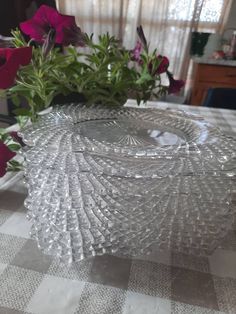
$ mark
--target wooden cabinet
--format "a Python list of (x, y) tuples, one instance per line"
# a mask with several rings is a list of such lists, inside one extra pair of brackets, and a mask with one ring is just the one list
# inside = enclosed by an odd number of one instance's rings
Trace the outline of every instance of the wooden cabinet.
[(210, 64), (196, 63), (194, 71), (195, 72), (194, 77), (192, 94), (190, 103), (193, 105), (202, 105), (202, 104), (207, 93), (208, 88), (221, 87), (236, 88), (236, 66), (230, 66)]

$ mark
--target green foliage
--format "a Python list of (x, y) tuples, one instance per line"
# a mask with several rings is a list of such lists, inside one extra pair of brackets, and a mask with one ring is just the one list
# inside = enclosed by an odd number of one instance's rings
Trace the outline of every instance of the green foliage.
[[(17, 153), (21, 148), (21, 145), (17, 142), (14, 139), (6, 130), (5, 128), (0, 128), (0, 141), (4, 143), (10, 150)], [(7, 171), (14, 171), (14, 172), (18, 171), (22, 169), (22, 163), (14, 159), (12, 159), (7, 162)]]
[[(16, 106), (19, 104), (19, 97), (25, 98), (29, 106), (29, 110), (16, 110), (17, 114), (30, 116), (33, 121), (36, 117), (36, 113), (48, 107), (55, 96), (59, 93), (69, 93), (71, 89), (70, 82), (67, 78), (67, 73), (66, 68), (71, 64), (74, 59), (71, 55), (65, 55), (60, 52), (59, 49), (52, 49), (50, 53), (47, 57), (43, 56), (41, 47), (33, 47), (33, 53), (32, 60), (30, 64), (21, 68), (17, 73), (16, 84), (8, 90), (8, 93), (12, 98)], [(25, 46), (26, 44), (19, 31), (13, 32), (14, 38), (14, 42), (17, 47)]]
[(21, 163), (16, 160), (12, 159), (13, 160), (8, 161), (8, 164), (7, 171), (16, 172), (17, 172), (23, 169), (23, 167), (22, 163)]
[(18, 142), (15, 141), (11, 135), (7, 132), (5, 128), (1, 128), (0, 131), (0, 141), (4, 143), (11, 151), (16, 152), (20, 150), (21, 146)]
[[(53, 48), (46, 57), (43, 53), (41, 46), (34, 46), (32, 60), (30, 64), (20, 68), (17, 75), (16, 84), (7, 91), (8, 95), (13, 98), (16, 108), (20, 103), (19, 99), (25, 99), (28, 104), (28, 109), (22, 109), (18, 108), (14, 111), (17, 115), (29, 117), (33, 122), (37, 117), (37, 112), (41, 111), (49, 106), (56, 95), (61, 94), (66, 95), (72, 92), (76, 92), (83, 93), (87, 101), (88, 105), (92, 103), (100, 103), (107, 106), (120, 106), (124, 104), (129, 97), (136, 98), (139, 104), (141, 100), (146, 101), (153, 95), (157, 96), (166, 93), (166, 88), (161, 85), (160, 76), (155, 77), (150, 74), (148, 70), (149, 62), (153, 62), (156, 67), (156, 62), (155, 52), (149, 56), (147, 50), (141, 55), (142, 61), (140, 64), (131, 61), (130, 52), (120, 46), (120, 42), (108, 33), (99, 37), (98, 43), (95, 43), (92, 36), (85, 35), (85, 44), (90, 53), (80, 53), (74, 47), (64, 48), (63, 52), (57, 48)], [(13, 32), (15, 47), (23, 47), (32, 43), (26, 43), (20, 31), (17, 30)]]

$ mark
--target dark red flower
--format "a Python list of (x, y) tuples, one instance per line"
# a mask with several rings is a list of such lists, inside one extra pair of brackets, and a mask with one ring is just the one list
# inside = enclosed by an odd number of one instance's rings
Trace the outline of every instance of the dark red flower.
[(160, 61), (158, 68), (156, 70), (156, 74), (161, 74), (166, 72), (169, 66), (169, 62), (168, 58), (164, 56), (158, 55), (157, 57), (158, 61)]
[(75, 17), (61, 14), (55, 9), (46, 5), (42, 5), (37, 11), (33, 17), (33, 18), (20, 24), (20, 27), (23, 32), (28, 35), (37, 42), (43, 43), (47, 35), (52, 28), (56, 31), (55, 43), (65, 45), (69, 44), (66, 37), (65, 30), (67, 31), (71, 29), (75, 29), (76, 27)]
[(141, 42), (139, 41), (137, 41), (136, 45), (133, 50), (132, 49), (130, 53), (131, 57), (131, 60), (139, 62), (140, 60), (141, 50), (142, 52), (143, 47)]
[(182, 80), (176, 80), (174, 79), (172, 74), (169, 72), (167, 72), (168, 77), (169, 79), (169, 83), (168, 94), (173, 94), (178, 93), (185, 84), (186, 83)]
[(156, 58), (155, 62), (150, 62), (148, 67), (151, 75), (159, 75), (166, 72), (169, 66), (169, 61), (167, 57), (161, 55), (157, 55)]
[(0, 177), (3, 177), (5, 175), (7, 167), (7, 162), (13, 158), (16, 154), (16, 153), (12, 151), (0, 140)]
[(21, 48), (0, 48), (0, 89), (4, 89), (8, 88), (14, 84), (15, 77), (18, 70), (21, 65), (23, 66), (28, 65), (32, 57), (32, 47), (23, 47)]

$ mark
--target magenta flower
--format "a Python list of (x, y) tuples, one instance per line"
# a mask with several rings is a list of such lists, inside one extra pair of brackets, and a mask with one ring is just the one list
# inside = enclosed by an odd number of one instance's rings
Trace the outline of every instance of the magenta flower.
[(21, 48), (0, 48), (0, 88), (2, 89), (6, 89), (10, 87), (14, 84), (15, 78), (18, 70), (21, 65), (24, 66), (30, 63), (30, 61), (32, 57), (32, 47), (23, 47)]
[(136, 45), (133, 50), (132, 49), (130, 53), (131, 57), (131, 60), (139, 62), (140, 60), (141, 50), (142, 52), (143, 47), (141, 42), (139, 41), (137, 41)]
[(0, 177), (3, 177), (6, 173), (7, 166), (7, 162), (13, 158), (16, 154), (16, 153), (12, 151), (0, 140)]
[(68, 31), (74, 32), (74, 29), (77, 28), (74, 16), (62, 15), (55, 9), (46, 5), (42, 5), (37, 11), (33, 17), (33, 18), (20, 24), (20, 27), (23, 32), (28, 35), (37, 42), (43, 43), (47, 35), (53, 28), (56, 32), (55, 43), (65, 45), (71, 44), (67, 41)]
[(172, 74), (169, 72), (167, 72), (168, 77), (169, 79), (169, 83), (168, 94), (174, 94), (178, 93), (185, 84), (186, 83), (182, 80), (176, 80), (174, 79)]
[(150, 62), (148, 66), (150, 74), (154, 76), (155, 75), (159, 75), (166, 72), (169, 66), (169, 61), (167, 57), (161, 55), (157, 55), (159, 56), (156, 56), (155, 64), (157, 64), (158, 65), (154, 68), (153, 62)]

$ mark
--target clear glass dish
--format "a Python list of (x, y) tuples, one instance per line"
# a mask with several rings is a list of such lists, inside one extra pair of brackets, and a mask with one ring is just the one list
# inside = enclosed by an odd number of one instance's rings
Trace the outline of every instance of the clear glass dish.
[(167, 248), (191, 254), (209, 254), (216, 248), (231, 226), (234, 212), (231, 202), (232, 179), (235, 175), (235, 139), (224, 136), (218, 129), (199, 117), (180, 111), (153, 109), (133, 109), (129, 108), (113, 109), (96, 106), (88, 107), (82, 104), (71, 105), (56, 108), (33, 125), (26, 128), (21, 134), (27, 146), (23, 153), (25, 158), (27, 180), (29, 193), (25, 203), (28, 210), (28, 217), (33, 223), (32, 236), (37, 239), (39, 246), (48, 254), (57, 255), (67, 261), (74, 261), (100, 254), (138, 255), (148, 253), (154, 243), (161, 248)]

